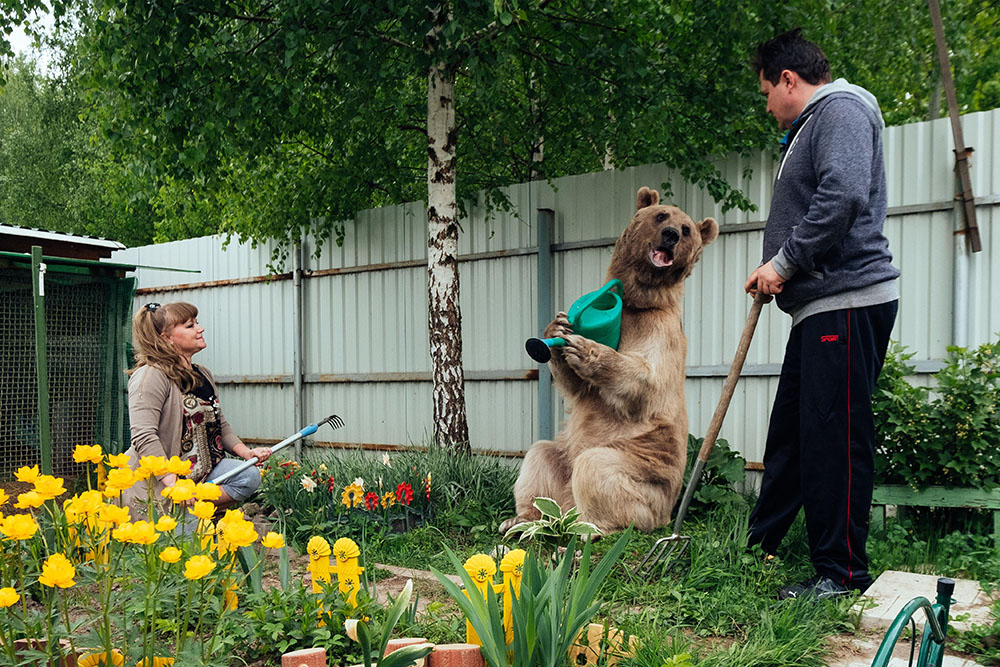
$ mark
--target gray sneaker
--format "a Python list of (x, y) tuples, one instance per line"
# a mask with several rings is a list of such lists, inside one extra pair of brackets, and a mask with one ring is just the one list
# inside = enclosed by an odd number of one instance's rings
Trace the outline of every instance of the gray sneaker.
[(806, 581), (781, 588), (777, 597), (782, 600), (804, 597), (814, 598), (820, 600), (850, 595), (853, 591), (828, 577), (820, 575), (816, 575)]

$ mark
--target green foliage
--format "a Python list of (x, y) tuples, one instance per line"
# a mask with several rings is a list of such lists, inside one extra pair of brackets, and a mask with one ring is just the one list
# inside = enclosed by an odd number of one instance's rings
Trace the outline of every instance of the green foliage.
[[(343, 537), (382, 532), (408, 530), (420, 524), (437, 524), (476, 534), (495, 534), (501, 519), (513, 512), (512, 488), (517, 475), (517, 468), (495, 457), (481, 456), (455, 457), (442, 448), (432, 447), (426, 452), (409, 451), (373, 456), (359, 450), (340, 454), (312, 452), (303, 463), (273, 459), (263, 470), (262, 501), (277, 511), (287, 539), (301, 551), (311, 535), (333, 533)], [(364, 492), (357, 506), (346, 507), (343, 502), (345, 488), (359, 478), (364, 482)], [(394, 504), (380, 502), (390, 493), (395, 495)]]
[(366, 622), (362, 620), (348, 622), (356, 624), (357, 637), (362, 649), (363, 664), (367, 667), (371, 667), (374, 661), (383, 667), (408, 667), (429, 654), (433, 649), (433, 644), (425, 643), (403, 647), (386, 656), (385, 652), (392, 632), (398, 622), (405, 612), (410, 602), (412, 591), (412, 580), (408, 580), (403, 589), (386, 611), (384, 623), (381, 628), (381, 633), (378, 637), (378, 643), (373, 646)]
[(545, 553), (554, 553), (559, 547), (568, 548), (569, 544), (577, 539), (588, 539), (601, 533), (594, 524), (580, 520), (581, 512), (574, 506), (564, 512), (558, 503), (549, 498), (539, 497), (533, 501), (533, 505), (542, 514), (539, 519), (514, 526), (508, 533), (510, 536), (520, 534), (520, 540), (530, 539), (540, 546)]
[(1000, 401), (1000, 366), (997, 358), (1000, 353), (1000, 342), (985, 344), (975, 349), (949, 347), (945, 367), (933, 375), (934, 389), (911, 386), (905, 379), (914, 369), (905, 362), (913, 356), (897, 344), (889, 351), (873, 400), (878, 438), (876, 462), (877, 480), (882, 483), (906, 484), (918, 490), (931, 486), (947, 486), (992, 489), (1000, 485), (1000, 413), (996, 410)]
[(345, 620), (376, 612), (364, 589), (357, 595), (358, 607), (353, 609), (347, 602), (335, 583), (324, 587), (322, 594), (315, 594), (300, 581), (287, 588), (279, 587), (246, 595), (241, 601), (241, 607), (246, 610), (230, 619), (224, 633), (233, 646), (235, 653), (245, 660), (279, 660), (282, 653), (308, 647), (322, 647), (337, 664), (351, 664), (359, 661), (358, 647), (346, 637), (344, 630)]
[(487, 598), (480, 596), (471, 577), (450, 549), (446, 549), (453, 566), (462, 578), (465, 590), (474, 593), (468, 596), (438, 570), (434, 570), (435, 575), (469, 620), (482, 642), (483, 659), (489, 667), (563, 667), (569, 649), (576, 641), (581, 631), (600, 609), (601, 604), (595, 601), (606, 579), (628, 545), (632, 531), (625, 531), (591, 571), (592, 544), (588, 542), (584, 544), (579, 564), (575, 566), (576, 541), (572, 541), (555, 565), (543, 564), (529, 552), (522, 568), (520, 595), (512, 600), (512, 642), (507, 644), (501, 606), (491, 584), (487, 586)]
[[(745, 472), (746, 460), (737, 452), (732, 450), (727, 440), (719, 438), (716, 442), (703, 469), (702, 476), (692, 500), (692, 508), (704, 509), (722, 503), (746, 504), (733, 487), (745, 480)], [(688, 457), (684, 478), (685, 486), (688, 482), (700, 449), (704, 439), (688, 434)]]

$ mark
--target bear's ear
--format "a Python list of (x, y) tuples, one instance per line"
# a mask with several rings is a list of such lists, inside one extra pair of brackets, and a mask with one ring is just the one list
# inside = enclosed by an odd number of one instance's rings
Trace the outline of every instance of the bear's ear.
[(644, 186), (639, 189), (637, 196), (637, 210), (658, 204), (660, 199), (658, 191)]
[(714, 218), (709, 217), (699, 223), (698, 224), (702, 240), (702, 246), (709, 244), (717, 238), (719, 234), (719, 228), (717, 223)]

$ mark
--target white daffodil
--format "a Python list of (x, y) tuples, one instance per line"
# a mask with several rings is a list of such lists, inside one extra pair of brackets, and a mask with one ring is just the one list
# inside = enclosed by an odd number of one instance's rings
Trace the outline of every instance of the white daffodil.
[(316, 482), (312, 478), (308, 476), (304, 475), (301, 480), (301, 485), (307, 492), (311, 493), (317, 486)]

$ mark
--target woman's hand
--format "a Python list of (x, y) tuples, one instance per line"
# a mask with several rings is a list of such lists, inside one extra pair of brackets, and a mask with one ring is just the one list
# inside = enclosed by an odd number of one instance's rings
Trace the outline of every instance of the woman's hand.
[(259, 465), (268, 459), (271, 455), (271, 449), (267, 447), (256, 447), (248, 451), (245, 460), (249, 460), (255, 457), (258, 459), (257, 464)]

